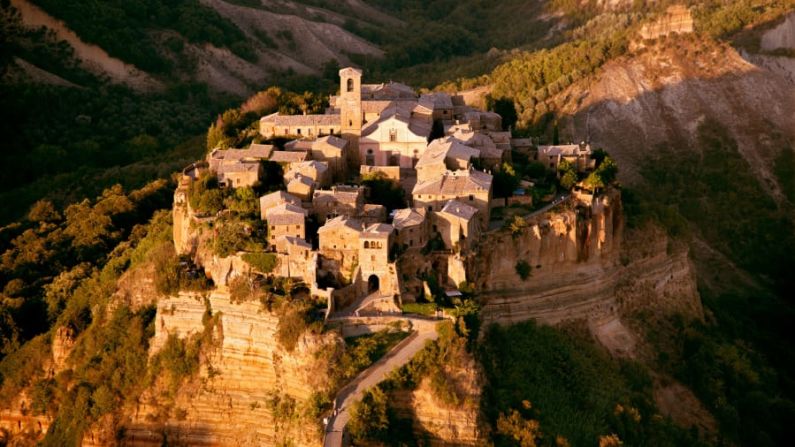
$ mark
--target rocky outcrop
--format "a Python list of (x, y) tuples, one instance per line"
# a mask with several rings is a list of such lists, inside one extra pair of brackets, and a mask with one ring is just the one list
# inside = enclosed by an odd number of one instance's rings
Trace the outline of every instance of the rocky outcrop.
[(642, 50), (608, 63), (592, 78), (574, 84), (553, 99), (564, 118), (560, 127), (561, 135), (576, 140), (587, 132), (593, 145), (609, 148), (610, 154), (621, 168), (620, 180), (629, 185), (645, 182), (639, 168), (662, 146), (682, 151), (682, 163), (700, 155), (701, 146), (698, 142), (698, 130), (701, 123), (714, 122), (726, 129), (737, 143), (739, 152), (750, 165), (762, 185), (770, 188), (774, 197), (782, 197), (773, 169), (775, 157), (780, 153), (782, 142), (795, 137), (795, 126), (791, 117), (795, 115), (795, 90), (786, 78), (758, 67), (743, 59), (733, 48), (690, 35), (667, 38)]
[(65, 369), (67, 360), (73, 349), (75, 344), (75, 340), (74, 331), (68, 327), (62, 326), (57, 329), (53, 338), (52, 345), (52, 359), (53, 357), (52, 367), (54, 374), (64, 370)]
[[(686, 249), (672, 253), (667, 250), (667, 239), (663, 233), (656, 233), (641, 243), (634, 240), (647, 233), (634, 232), (630, 250), (622, 250), (624, 228), (619, 191), (611, 191), (600, 198), (593, 198), (590, 206), (583, 202), (586, 197), (570, 200), (564, 208), (530, 218), (526, 228), (515, 234), (506, 229), (492, 233), (480, 247), (480, 256), (469, 264), (476, 283), (482, 290), (482, 319), (486, 322), (512, 323), (533, 319), (549, 324), (581, 319), (602, 319), (626, 309), (642, 306), (657, 306), (673, 311), (682, 311), (700, 316), (701, 308)], [(517, 273), (517, 264), (523, 261), (531, 267), (531, 275), (524, 280)]]
[(472, 355), (466, 349), (463, 342), (460, 340), (447, 346), (444, 361), (438, 374), (442, 374), (447, 385), (447, 392), (456, 395), (455, 399), (442, 399), (434, 388), (431, 377), (424, 377), (414, 389), (401, 389), (390, 391), (390, 407), (399, 419), (410, 420), (414, 438), (427, 441), (424, 445), (437, 446), (472, 446), (482, 444), (485, 438), (480, 419), (480, 406), (483, 381), (479, 366)]
[(205, 327), (216, 319), (213, 335), (215, 347), (203, 363), (198, 377), (183, 386), (171, 400), (165, 399), (157, 388), (146, 391), (136, 406), (128, 410), (128, 422), (124, 424), (124, 445), (145, 446), (161, 445), (164, 441), (192, 445), (275, 445), (289, 441), (294, 445), (319, 445), (321, 440), (320, 424), (309, 416), (312, 395), (329, 389), (329, 358), (339, 351), (341, 340), (334, 332), (318, 335), (304, 334), (293, 352), (287, 352), (275, 341), (279, 318), (265, 309), (258, 303), (233, 304), (226, 293), (213, 292), (207, 298), (185, 294), (159, 302), (155, 325), (156, 332), (151, 344), (153, 353), (159, 349), (171, 334), (183, 337), (209, 330)]
[(689, 9), (683, 5), (674, 5), (669, 7), (663, 15), (653, 22), (643, 25), (639, 33), (643, 39), (654, 39), (674, 33), (684, 34), (694, 32), (694, 23)]
[(762, 36), (760, 42), (760, 46), (763, 51), (773, 51), (779, 49), (795, 49), (795, 14), (789, 14), (781, 24), (765, 32)]
[(52, 422), (51, 418), (41, 415), (34, 415), (31, 406), (32, 401), (27, 392), (23, 392), (18, 395), (10, 402), (5, 402), (2, 409), (0, 407), (0, 445), (5, 445), (21, 447), (22, 446), (34, 446), (38, 443), (47, 431)]

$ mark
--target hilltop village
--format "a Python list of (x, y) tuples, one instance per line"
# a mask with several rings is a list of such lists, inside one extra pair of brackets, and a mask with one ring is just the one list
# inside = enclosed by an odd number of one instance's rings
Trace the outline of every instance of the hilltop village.
[[(530, 211), (539, 205), (528, 191), (534, 184), (523, 179), (509, 197), (494, 198), (495, 176), (516, 152), (559, 176), (562, 164), (581, 177), (594, 169), (595, 161), (588, 143), (536, 147), (527, 139), (513, 139), (497, 113), (470, 108), (460, 96), (438, 93), (419, 94), (401, 83), (362, 84), (362, 70), (347, 67), (339, 71), (340, 94), (331, 97), (325, 114), (309, 115), (270, 114), (259, 119), (261, 141), (284, 141), (282, 147), (254, 142), (246, 149), (214, 149), (203, 160), (185, 168), (174, 198), (174, 241), (178, 254), (190, 255), (210, 273), (217, 287), (228, 285), (235, 276), (251, 270), (303, 281), (314, 296), (327, 298), (329, 313), (345, 309), (356, 313), (400, 311), (400, 305), (428, 295), (427, 284), (417, 278), (434, 277), (437, 286), (453, 297), (467, 276), (462, 257), (474, 252), (483, 235), (491, 228), (501, 228), (509, 217), (501, 212), (508, 206)], [(259, 213), (264, 229), (258, 236), (262, 262), (253, 262), (245, 253), (201, 254), (206, 239), (196, 228), (212, 226), (215, 216), (193, 208), (199, 199), (190, 197), (197, 184), (211, 179), (222, 189), (256, 188), (275, 175), (282, 175), (271, 191), (259, 197)], [(362, 180), (372, 179), (404, 191), (407, 207), (388, 210)], [(426, 262), (428, 253), (443, 258), (443, 262)], [(254, 235), (254, 228), (244, 227), (241, 231)], [(564, 196), (546, 197), (547, 203)]]

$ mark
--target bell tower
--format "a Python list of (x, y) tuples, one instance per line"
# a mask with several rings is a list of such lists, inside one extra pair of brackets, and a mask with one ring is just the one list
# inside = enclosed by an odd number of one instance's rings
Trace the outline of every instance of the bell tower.
[(362, 70), (350, 67), (339, 70), (340, 82), (340, 92), (339, 101), (342, 137), (348, 141), (349, 153), (353, 158), (352, 162), (356, 163), (355, 169), (358, 173), (359, 147), (359, 138), (361, 134), (363, 119), (361, 100), (361, 88)]

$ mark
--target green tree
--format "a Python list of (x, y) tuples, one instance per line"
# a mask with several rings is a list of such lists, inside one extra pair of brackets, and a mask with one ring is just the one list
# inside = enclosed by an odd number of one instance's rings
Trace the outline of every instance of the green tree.
[(348, 424), (349, 431), (354, 439), (380, 438), (386, 431), (389, 425), (389, 420), (387, 410), (387, 395), (377, 386), (366, 391), (362, 399), (355, 404), (351, 412), (351, 418)]

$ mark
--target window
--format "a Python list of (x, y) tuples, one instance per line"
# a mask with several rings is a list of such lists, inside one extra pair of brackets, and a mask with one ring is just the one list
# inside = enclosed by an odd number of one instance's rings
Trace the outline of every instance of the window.
[(348, 79), (347, 80), (347, 92), (353, 92), (354, 90), (354, 80), (350, 78)]
[(364, 247), (365, 249), (369, 249), (370, 247), (369, 241), (365, 241), (364, 243)]
[(375, 262), (375, 257), (376, 259), (375, 255), (371, 255), (371, 262)]
[(349, 127), (352, 127), (353, 125), (353, 124), (352, 120), (349, 120)]
[(474, 195), (471, 195), (470, 193), (469, 197), (469, 201), (473, 201), (474, 199)]
[(312, 133), (313, 133), (311, 128), (309, 129), (308, 130), (308, 135), (310, 135), (311, 137)]
[(297, 129), (297, 134), (300, 135), (301, 135), (302, 132), (300, 128)]
[(272, 225), (271, 228), (272, 231), (274, 231), (276, 227), (274, 226), (276, 225)]
[(287, 135), (289, 134), (289, 129), (287, 128), (284, 129), (284, 134)]
[(390, 129), (389, 134), (389, 141), (392, 142), (396, 142), (397, 140), (397, 134), (396, 129)]

